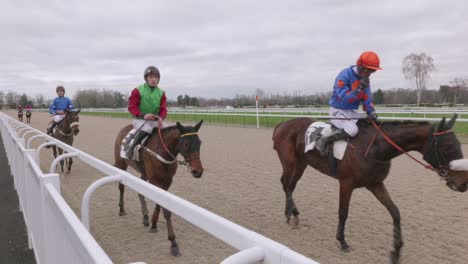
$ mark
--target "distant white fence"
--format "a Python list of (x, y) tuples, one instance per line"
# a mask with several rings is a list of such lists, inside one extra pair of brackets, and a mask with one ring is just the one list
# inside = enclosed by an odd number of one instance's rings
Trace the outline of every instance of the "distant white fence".
[[(52, 138), (37, 130), (15, 120), (0, 112), (0, 126), (1, 132), (20, 202), (20, 207), (23, 212), (28, 231), (30, 246), (34, 249), (37, 263), (112, 263), (109, 258), (88, 231), (89, 227), (89, 204), (92, 193), (102, 185), (111, 182), (120, 182), (164, 207), (198, 227), (209, 233), (240, 251), (224, 260), (224, 264), (258, 263), (273, 264), (317, 264), (317, 262), (303, 256), (285, 246), (223, 218), (139, 179), (131, 174), (116, 168), (92, 156)], [(75, 157), (109, 176), (104, 177), (92, 184), (84, 194), (81, 209), (82, 221), (81, 223), (60, 194), (60, 188), (59, 175), (55, 173), (55, 168), (59, 161), (70, 156)], [(39, 152), (49, 145), (56, 145), (69, 153), (58, 157), (53, 161), (50, 167), (50, 173), (44, 175), (39, 166)], [(43, 143), (37, 149), (31, 148), (31, 141), (40, 138), (50, 141)]]

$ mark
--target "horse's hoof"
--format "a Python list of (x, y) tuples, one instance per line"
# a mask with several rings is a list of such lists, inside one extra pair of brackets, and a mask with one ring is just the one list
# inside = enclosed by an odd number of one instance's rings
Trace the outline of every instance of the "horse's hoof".
[(171, 254), (176, 257), (181, 255), (179, 251), (179, 248), (177, 247), (171, 247)]
[(155, 228), (150, 228), (149, 231), (151, 233), (157, 233), (158, 232), (158, 228), (157, 227)]
[(294, 229), (298, 229), (299, 227), (299, 219), (296, 215), (294, 218), (293, 216), (293, 227)]
[(127, 214), (125, 211), (121, 211), (120, 213), (119, 211), (119, 216), (123, 216)]
[(397, 264), (399, 263), (400, 255), (394, 251), (392, 251), (391, 254), (390, 259), (392, 264)]
[(144, 215), (143, 218), (143, 222), (142, 222), (145, 227), (148, 227), (149, 225), (149, 219), (147, 215)]
[(347, 253), (351, 252), (351, 247), (348, 245), (344, 246), (342, 246), (341, 251)]

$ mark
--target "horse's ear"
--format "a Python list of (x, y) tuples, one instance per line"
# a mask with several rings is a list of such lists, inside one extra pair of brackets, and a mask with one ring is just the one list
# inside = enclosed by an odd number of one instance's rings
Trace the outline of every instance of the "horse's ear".
[(447, 126), (450, 130), (452, 128), (454, 124), (456, 119), (457, 119), (458, 115), (459, 114), (455, 113), (454, 114), (450, 120), (447, 124)]
[(79, 114), (81, 110), (82, 109), (78, 109), (76, 112), (76, 114)]
[(181, 123), (177, 121), (176, 124), (176, 128), (177, 126), (178, 130), (182, 132), (183, 128), (184, 128), (181, 124)]
[(203, 120), (202, 120), (197, 124), (195, 126), (195, 131), (196, 129), (197, 133), (200, 128), (203, 122)]
[(444, 130), (445, 123), (445, 119), (447, 118), (443, 117), (441, 121), (438, 125), (437, 130), (439, 132)]

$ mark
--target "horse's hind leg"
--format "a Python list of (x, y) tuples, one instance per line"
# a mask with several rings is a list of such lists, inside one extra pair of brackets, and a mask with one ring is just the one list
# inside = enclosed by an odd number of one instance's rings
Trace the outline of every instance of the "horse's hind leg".
[(157, 232), (157, 223), (159, 218), (160, 210), (161, 208), (159, 204), (156, 204), (155, 207), (155, 209), (153, 213), (152, 220), (152, 225), (150, 231), (150, 232), (155, 233)]
[[(127, 215), (126, 214), (124, 207), (124, 195), (125, 187), (123, 184), (119, 183), (119, 216)], [(115, 162), (114, 166), (125, 171), (127, 169), (128, 165), (118, 154), (115, 154)]]
[(401, 228), (399, 208), (398, 210), (397, 206), (393, 202), (390, 197), (385, 187), (384, 183), (380, 183), (371, 187), (367, 187), (374, 195), (386, 208), (390, 214), (393, 220), (393, 225), (394, 249), (391, 253), (391, 264), (395, 264), (399, 262), (400, 255), (403, 244)]
[(171, 254), (174, 256), (180, 256), (179, 248), (177, 243), (176, 241), (176, 237), (173, 228), (171, 217), (171, 212), (168, 210), (164, 208), (163, 209), (163, 213), (167, 223), (168, 235), (168, 240), (170, 240), (171, 244)]
[[(64, 171), (64, 160), (62, 160), (64, 159), (60, 160), (61, 170), (62, 174)], [(58, 148), (58, 154), (59, 156), (62, 155), (63, 151), (61, 148)]]
[(348, 252), (351, 250), (350, 247), (346, 241), (344, 232), (345, 230), (345, 224), (347, 219), (350, 200), (353, 191), (353, 187), (351, 182), (344, 181), (340, 181), (339, 205), (339, 222), (336, 235), (336, 239), (340, 242), (341, 248), (343, 251)]
[(285, 213), (286, 219), (289, 224), (291, 215), (294, 215), (295, 225), (297, 225), (299, 221), (298, 216), (299, 212), (296, 206), (292, 195), (298, 182), (302, 176), (306, 167), (307, 167), (307, 163), (303, 160), (298, 158), (294, 155), (290, 155), (291, 152), (280, 155), (280, 152), (278, 152), (283, 168), (283, 173), (281, 179), (286, 198)]
[(139, 193), (138, 194), (138, 195), (140, 202), (142, 212), (143, 216), (143, 220), (142, 222), (145, 227), (148, 227), (149, 225), (149, 221), (147, 205), (145, 199), (145, 197)]
[(125, 186), (121, 183), (119, 183), (119, 216), (127, 215), (126, 214), (124, 207), (124, 194)]

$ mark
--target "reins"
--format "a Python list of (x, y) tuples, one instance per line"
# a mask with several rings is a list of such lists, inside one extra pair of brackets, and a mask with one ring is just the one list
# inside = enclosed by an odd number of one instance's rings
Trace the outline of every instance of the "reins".
[[(439, 175), (446, 175), (442, 171), (438, 169), (427, 163), (425, 163), (417, 159), (413, 156), (404, 150), (390, 138), (383, 131), (375, 122), (374, 120), (371, 120), (371, 123), (374, 127), (384, 138), (387, 142), (403, 154), (407, 155), (409, 157), (427, 169), (434, 171), (439, 173)], [(452, 132), (452, 130), (447, 130), (445, 131), (432, 133), (433, 136), (437, 136)], [(372, 142), (370, 143), (373, 143), (373, 139)]]

